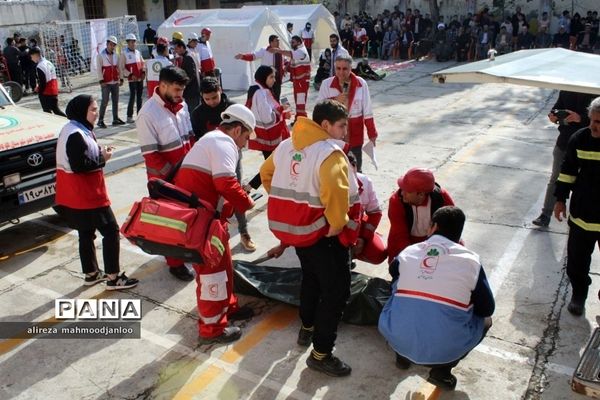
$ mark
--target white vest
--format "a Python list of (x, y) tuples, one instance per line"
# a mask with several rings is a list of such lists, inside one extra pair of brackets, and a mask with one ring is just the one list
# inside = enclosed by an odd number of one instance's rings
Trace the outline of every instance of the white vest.
[(86, 155), (91, 159), (98, 160), (100, 153), (99, 146), (92, 136), (85, 133), (83, 129), (76, 123), (71, 121), (62, 128), (57, 141), (56, 154), (56, 164), (57, 168), (67, 173), (73, 173), (67, 154), (66, 147), (69, 137), (73, 134), (81, 134), (88, 148), (86, 151)]
[(153, 59), (148, 59), (146, 62), (146, 77), (149, 82), (159, 82), (159, 75), (162, 68), (172, 65), (171, 61), (167, 58), (163, 56), (158, 56)]

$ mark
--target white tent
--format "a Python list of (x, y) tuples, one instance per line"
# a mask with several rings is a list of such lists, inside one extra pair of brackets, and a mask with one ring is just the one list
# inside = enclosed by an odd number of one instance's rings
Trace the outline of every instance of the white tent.
[[(184, 37), (193, 32), (199, 35), (202, 29), (208, 27), (213, 31), (210, 41), (217, 67), (222, 70), (222, 80), (224, 89), (245, 90), (254, 82), (254, 72), (260, 61), (252, 63), (233, 59), (237, 53), (250, 53), (268, 45), (268, 38), (272, 33), (285, 38), (285, 27), (274, 13), (267, 9), (262, 10), (246, 9), (204, 9), (200, 10), (177, 10), (158, 27), (158, 35), (171, 38), (173, 32), (178, 31), (183, 33)], [(282, 47), (289, 48), (286, 44), (282, 43)]]
[(506, 83), (571, 91), (583, 93), (600, 94), (600, 77), (598, 73), (600, 69), (600, 55), (576, 52), (560, 48), (546, 49), (522, 50), (497, 57), (493, 60), (483, 60), (440, 71), (432, 74), (434, 82), (447, 83)]
[(276, 14), (285, 26), (289, 22), (294, 24), (293, 34), (300, 36), (301, 31), (307, 22), (311, 22), (311, 28), (315, 34), (315, 40), (312, 48), (313, 60), (317, 59), (321, 50), (329, 47), (329, 36), (333, 33), (338, 34), (335, 19), (326, 7), (321, 4), (314, 4), (312, 5), (280, 5), (258, 6), (245, 6), (241, 9), (269, 9)]

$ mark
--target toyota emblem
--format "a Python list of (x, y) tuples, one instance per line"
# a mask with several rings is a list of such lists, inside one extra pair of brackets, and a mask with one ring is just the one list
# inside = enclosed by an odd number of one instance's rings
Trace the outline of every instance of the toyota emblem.
[(42, 154), (38, 153), (34, 153), (30, 155), (29, 155), (27, 159), (27, 164), (33, 167), (36, 167), (42, 164), (43, 160), (43, 158)]

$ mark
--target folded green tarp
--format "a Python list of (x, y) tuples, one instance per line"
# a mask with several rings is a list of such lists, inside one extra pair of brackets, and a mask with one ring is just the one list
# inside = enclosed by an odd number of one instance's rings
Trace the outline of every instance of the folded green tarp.
[[(242, 261), (234, 261), (234, 289), (236, 293), (259, 297), (265, 297), (299, 307), (300, 301), (300, 284), (302, 276), (300, 268), (284, 268), (264, 266)], [(390, 283), (383, 279), (369, 276), (352, 271), (351, 286), (351, 294), (344, 312), (342, 320), (348, 323), (358, 325), (374, 325), (378, 323), (379, 315), (390, 294)]]

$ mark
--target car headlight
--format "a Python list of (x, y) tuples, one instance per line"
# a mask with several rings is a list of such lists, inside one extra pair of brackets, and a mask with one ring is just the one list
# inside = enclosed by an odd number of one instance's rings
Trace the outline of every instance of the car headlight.
[(3, 177), (3, 182), (5, 187), (8, 187), (16, 185), (21, 182), (21, 180), (20, 173), (15, 173), (13, 174), (7, 175)]

